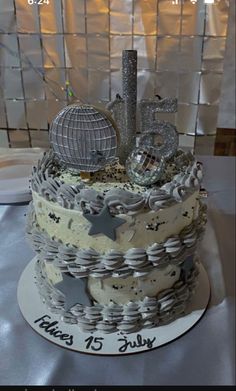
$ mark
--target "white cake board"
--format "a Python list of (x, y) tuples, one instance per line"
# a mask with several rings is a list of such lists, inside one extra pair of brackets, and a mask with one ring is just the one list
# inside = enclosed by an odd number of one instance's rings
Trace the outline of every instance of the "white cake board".
[[(169, 324), (150, 329), (144, 329), (136, 333), (124, 334), (118, 332), (110, 334), (104, 334), (98, 331), (91, 333), (85, 333), (80, 331), (77, 325), (67, 324), (61, 321), (60, 315), (52, 313), (41, 301), (35, 281), (35, 269), (36, 257), (34, 257), (24, 270), (19, 281), (17, 295), (19, 304), (22, 314), (25, 319), (34, 330), (49, 341), (71, 350), (86, 353), (102, 355), (116, 355), (129, 354), (141, 352), (156, 348), (173, 340), (179, 337), (194, 326), (203, 315), (207, 307), (210, 296), (210, 286), (207, 274), (201, 263), (200, 267), (199, 282), (194, 296), (192, 300), (189, 304), (185, 315)], [(55, 336), (48, 334), (54, 327), (56, 334)], [(46, 328), (51, 322), (54, 322), (47, 331)]]
[(30, 178), (32, 170), (32, 166), (36, 164), (38, 160), (42, 155), (43, 151), (41, 148), (30, 148), (27, 150), (15, 149), (11, 150), (11, 149), (6, 152), (0, 154), (0, 203), (5, 204), (12, 204), (16, 203), (29, 202), (32, 198), (30, 187)]

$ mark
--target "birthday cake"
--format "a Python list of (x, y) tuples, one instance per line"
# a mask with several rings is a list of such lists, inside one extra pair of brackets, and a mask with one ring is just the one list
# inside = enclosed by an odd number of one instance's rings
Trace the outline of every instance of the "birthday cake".
[[(169, 323), (184, 314), (188, 304), (194, 294), (198, 276), (197, 246), (203, 234), (206, 221), (206, 210), (200, 200), (200, 188), (202, 177), (202, 165), (195, 160), (193, 155), (178, 148), (178, 134), (174, 126), (163, 121), (153, 120), (135, 142), (127, 131), (127, 123), (122, 125), (123, 117), (117, 117), (122, 108), (127, 111), (128, 94), (124, 99), (116, 97), (118, 111), (111, 113), (91, 105), (73, 104), (63, 109), (52, 122), (50, 130), (51, 148), (33, 169), (31, 181), (33, 199), (29, 210), (27, 232), (37, 256), (35, 280), (42, 300), (52, 312), (60, 314), (63, 321), (78, 327), (84, 332), (100, 331), (106, 333), (120, 332), (128, 333)], [(142, 107), (146, 116), (147, 110), (153, 110), (153, 106), (163, 107), (165, 100), (154, 102), (144, 101)], [(174, 104), (169, 100), (168, 107)]]

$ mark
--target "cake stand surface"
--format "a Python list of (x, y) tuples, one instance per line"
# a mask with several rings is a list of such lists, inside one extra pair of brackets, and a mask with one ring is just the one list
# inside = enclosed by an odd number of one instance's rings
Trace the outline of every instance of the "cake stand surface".
[(137, 353), (153, 349), (172, 341), (179, 337), (192, 328), (200, 319), (203, 315), (207, 307), (210, 296), (210, 286), (207, 273), (202, 264), (200, 264), (199, 271), (199, 280), (195, 295), (187, 307), (186, 314), (181, 317), (170, 324), (150, 329), (144, 329), (136, 333), (127, 334), (123, 334), (119, 331), (111, 334), (104, 334), (98, 331), (91, 333), (85, 333), (80, 331), (77, 325), (67, 324), (61, 321), (61, 315), (52, 313), (41, 300), (35, 281), (35, 264), (38, 257), (34, 257), (29, 263), (24, 270), (20, 278), (18, 286), (17, 295), (18, 301), (22, 314), (25, 319), (34, 330), (49, 341), (68, 349), (79, 352), (100, 355), (120, 355)]

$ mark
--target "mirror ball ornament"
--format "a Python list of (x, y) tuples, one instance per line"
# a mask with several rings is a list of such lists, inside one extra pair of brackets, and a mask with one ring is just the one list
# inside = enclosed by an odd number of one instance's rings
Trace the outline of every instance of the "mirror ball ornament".
[(178, 147), (178, 133), (175, 126), (168, 122), (156, 120), (149, 126), (149, 130), (143, 134), (140, 138), (139, 143), (140, 145), (145, 146), (151, 147), (152, 146), (156, 148), (161, 156), (163, 156), (167, 159), (171, 158), (176, 152)]
[(133, 182), (140, 185), (147, 186), (156, 183), (162, 176), (165, 169), (166, 161), (176, 153), (178, 146), (178, 133), (175, 126), (165, 121), (155, 120), (149, 127), (149, 131), (146, 132), (140, 137), (138, 145), (130, 154), (126, 162), (126, 166), (127, 174)]
[(126, 166), (127, 174), (133, 182), (139, 185), (146, 186), (156, 183), (160, 179), (164, 172), (165, 168), (165, 157), (161, 156), (156, 148), (149, 146), (140, 145), (140, 146), (135, 148), (131, 153), (128, 158), (126, 162)]
[(50, 143), (58, 160), (69, 169), (73, 171), (90, 172), (94, 172), (100, 170), (108, 164), (114, 161), (116, 157), (118, 133), (116, 126), (109, 112), (95, 107), (91, 105), (73, 104), (62, 109), (56, 116), (51, 125), (49, 133)]

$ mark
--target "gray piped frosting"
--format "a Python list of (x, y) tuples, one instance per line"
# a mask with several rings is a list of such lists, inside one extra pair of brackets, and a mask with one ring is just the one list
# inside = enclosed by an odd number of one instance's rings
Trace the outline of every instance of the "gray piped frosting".
[(110, 250), (104, 254), (100, 254), (93, 249), (80, 249), (74, 246), (64, 244), (55, 238), (50, 238), (47, 233), (38, 226), (32, 204), (28, 216), (27, 233), (33, 248), (38, 254), (39, 258), (51, 262), (63, 272), (67, 272), (77, 278), (85, 277), (89, 275), (100, 278), (113, 277), (124, 277), (132, 275), (138, 277), (148, 274), (154, 267), (158, 268), (162, 268), (170, 264), (175, 265), (179, 265), (186, 256), (194, 254), (197, 244), (202, 237), (206, 220), (206, 206), (201, 203), (198, 218), (182, 230), (179, 235), (172, 236), (162, 243), (156, 243), (149, 245), (146, 249), (140, 248), (132, 248), (124, 253), (116, 250)]
[(64, 311), (64, 304), (65, 298), (62, 292), (55, 288), (48, 279), (44, 269), (44, 265), (43, 261), (38, 260), (36, 264), (36, 280), (41, 298), (46, 304), (52, 312), (57, 313), (62, 315), (62, 320), (67, 323), (78, 325), (83, 332), (92, 332), (97, 330), (106, 333), (112, 333), (118, 331), (125, 333), (129, 333), (136, 332), (143, 328), (150, 328), (166, 324), (174, 320), (185, 312), (187, 304), (192, 296), (197, 283), (198, 269), (196, 262), (194, 267), (185, 281), (180, 278), (172, 288), (164, 290), (155, 297), (146, 297), (141, 301), (133, 302), (131, 301), (122, 305), (112, 302), (108, 305), (95, 304), (91, 306), (85, 306), (81, 304), (77, 304), (68, 311)]
[(91, 188), (91, 185), (81, 181), (78, 185), (65, 184), (59, 177), (60, 168), (55, 161), (53, 153), (50, 151), (44, 155), (42, 159), (37, 166), (33, 168), (31, 182), (32, 190), (39, 194), (47, 200), (59, 203), (63, 208), (85, 211), (92, 213), (98, 213), (106, 203), (113, 214), (126, 213), (130, 214), (135, 213), (144, 208), (149, 208), (155, 211), (159, 209), (164, 208), (181, 201), (184, 200), (197, 189), (199, 189), (202, 179), (202, 168), (200, 163), (194, 161), (193, 156), (190, 152), (186, 153), (178, 150), (178, 155), (174, 158), (173, 163), (178, 171), (169, 182), (159, 186), (154, 185), (151, 189), (143, 187), (141, 194), (130, 191), (126, 189), (114, 188), (107, 191), (105, 195), (98, 191)]

